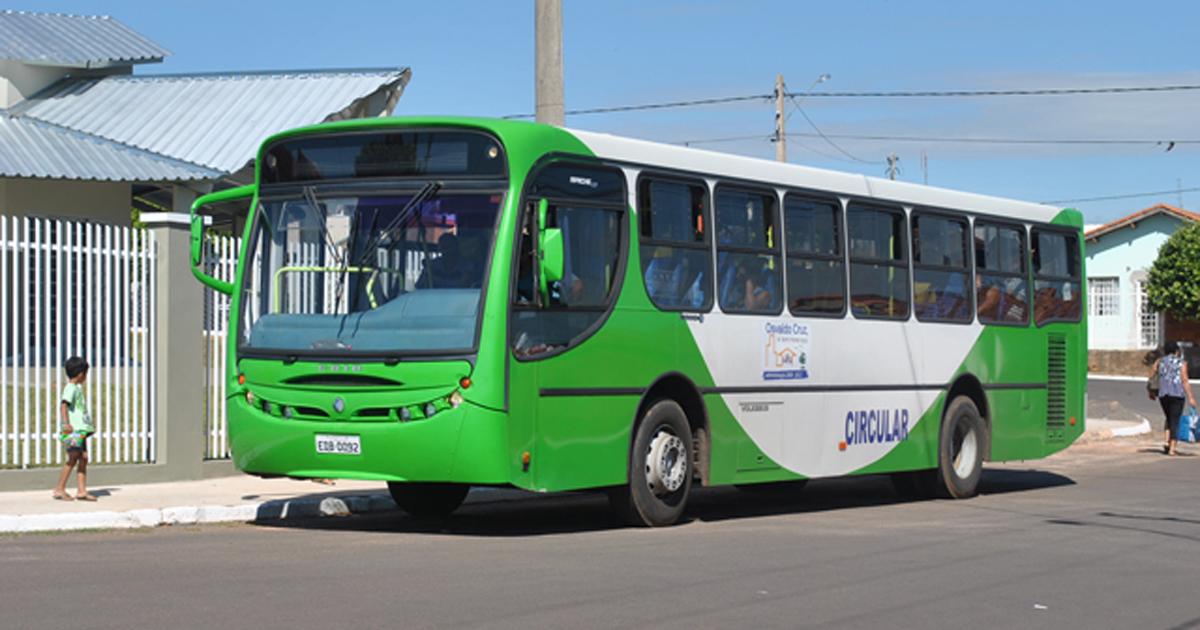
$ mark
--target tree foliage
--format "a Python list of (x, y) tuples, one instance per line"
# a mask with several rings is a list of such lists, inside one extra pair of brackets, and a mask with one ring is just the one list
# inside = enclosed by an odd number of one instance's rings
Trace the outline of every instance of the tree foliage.
[(1158, 312), (1168, 313), (1181, 320), (1191, 320), (1200, 319), (1200, 223), (1194, 223), (1177, 231), (1163, 244), (1149, 273), (1147, 288), (1147, 297), (1150, 308)]

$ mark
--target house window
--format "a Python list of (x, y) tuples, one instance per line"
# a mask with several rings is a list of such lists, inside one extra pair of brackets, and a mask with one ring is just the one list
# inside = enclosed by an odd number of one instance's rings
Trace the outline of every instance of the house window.
[(1089, 317), (1108, 317), (1118, 315), (1119, 303), (1119, 290), (1118, 279), (1114, 277), (1099, 277), (1089, 279)]
[(1160, 335), (1160, 319), (1158, 314), (1149, 307), (1145, 280), (1136, 281), (1136, 303), (1138, 307), (1138, 318), (1140, 346), (1144, 348), (1155, 348), (1159, 345)]

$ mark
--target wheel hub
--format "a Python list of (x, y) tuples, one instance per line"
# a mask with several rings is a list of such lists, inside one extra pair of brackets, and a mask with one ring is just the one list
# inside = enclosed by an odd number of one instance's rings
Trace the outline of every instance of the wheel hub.
[(960, 435), (956, 436), (953, 464), (955, 474), (961, 479), (965, 479), (973, 472), (978, 456), (978, 444), (975, 431), (966, 428)]
[(660, 496), (677, 491), (683, 485), (687, 471), (687, 450), (683, 440), (664, 428), (658, 432), (650, 442), (646, 459), (646, 477), (649, 487), (656, 495)]

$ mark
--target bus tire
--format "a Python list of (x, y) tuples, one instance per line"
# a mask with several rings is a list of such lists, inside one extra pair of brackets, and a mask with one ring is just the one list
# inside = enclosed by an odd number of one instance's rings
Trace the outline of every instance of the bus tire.
[(627, 484), (611, 489), (609, 499), (614, 510), (626, 522), (634, 526), (659, 527), (676, 523), (685, 511), (693, 477), (691, 445), (692, 435), (685, 413), (679, 404), (669, 398), (653, 402), (637, 424), (630, 456)]
[(446, 516), (453, 512), (463, 503), (470, 489), (469, 485), (446, 483), (424, 483), (388, 482), (388, 489), (398, 507), (414, 517), (433, 517)]
[(936, 489), (942, 497), (956, 499), (967, 498), (975, 495), (982, 472), (982, 465), (988, 443), (986, 425), (974, 402), (968, 396), (959, 396), (952, 400), (944, 416), (940, 432)]

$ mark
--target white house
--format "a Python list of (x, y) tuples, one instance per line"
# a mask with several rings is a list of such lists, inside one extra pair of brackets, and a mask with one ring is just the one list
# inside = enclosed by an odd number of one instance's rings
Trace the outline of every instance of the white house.
[(1144, 287), (1151, 267), (1162, 244), (1176, 231), (1189, 223), (1200, 222), (1200, 214), (1165, 204), (1158, 204), (1086, 231), (1086, 260), (1089, 289), (1088, 302), (1089, 314), (1088, 327), (1089, 349), (1095, 351), (1113, 350), (1122, 351), (1147, 350), (1158, 346), (1167, 332), (1164, 327), (1175, 322), (1164, 322), (1163, 317), (1146, 309)]

